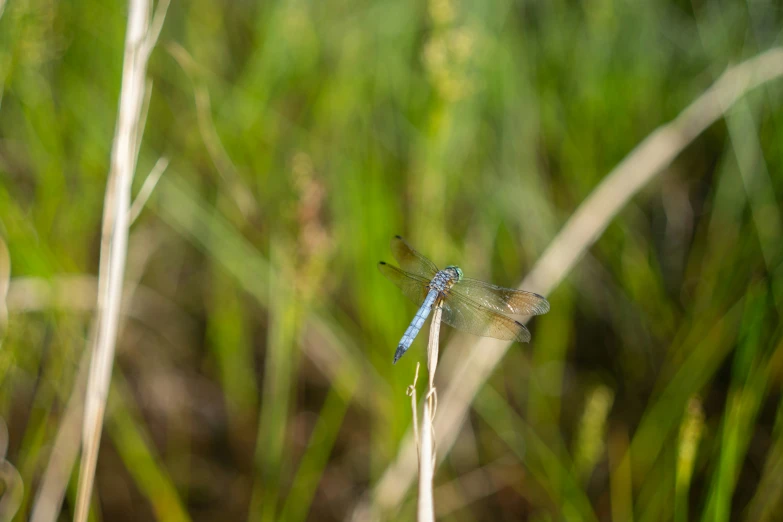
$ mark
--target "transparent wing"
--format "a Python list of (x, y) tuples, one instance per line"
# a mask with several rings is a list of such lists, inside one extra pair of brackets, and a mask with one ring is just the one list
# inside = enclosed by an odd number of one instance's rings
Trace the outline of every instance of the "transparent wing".
[(430, 281), (414, 274), (406, 272), (384, 262), (380, 262), (378, 266), (381, 273), (401, 290), (404, 295), (420, 306), (427, 295)]
[(395, 236), (391, 241), (391, 248), (393, 256), (398, 262), (401, 268), (405, 270), (426, 278), (428, 282), (434, 277), (438, 270), (437, 266), (431, 261), (415, 250), (400, 236)]
[(443, 309), (442, 320), (446, 323), (455, 328), (477, 336), (484, 336), (504, 340), (509, 340), (519, 342), (528, 342), (531, 338), (530, 333), (524, 325), (514, 320), (487, 308), (483, 308), (473, 301), (461, 295), (451, 292), (441, 304)]
[(502, 313), (522, 315), (539, 315), (548, 312), (550, 308), (548, 301), (543, 296), (530, 292), (501, 287), (475, 279), (464, 278), (451, 287), (451, 292), (468, 298), (483, 307)]

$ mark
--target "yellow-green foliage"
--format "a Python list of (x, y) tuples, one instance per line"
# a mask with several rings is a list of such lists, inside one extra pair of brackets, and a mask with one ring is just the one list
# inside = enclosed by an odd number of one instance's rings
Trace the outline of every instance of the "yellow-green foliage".
[[(467, 276), (516, 286), (578, 206), (613, 167), (657, 127), (673, 119), (726, 69), (780, 42), (783, 11), (774, 2), (564, 1), (393, 0), (173, 1), (149, 65), (151, 95), (133, 194), (137, 194), (159, 156), (171, 162), (130, 233), (125, 310), (96, 481), (98, 520), (344, 520), (393, 462), (411, 420), (406, 391), (428, 336), (420, 335), (408, 357), (391, 366), (395, 345), (415, 309), (376, 270), (377, 260), (391, 260), (387, 241), (398, 232), (439, 265), (459, 264)], [(513, 347), (480, 393), (455, 446), (435, 474), (435, 504), (440, 520), (612, 520), (776, 520), (780, 512), (783, 435), (779, 410), (783, 297), (781, 197), (783, 193), (783, 107), (780, 80), (755, 91), (697, 139), (623, 210), (550, 298), (553, 311), (531, 322), (532, 344)], [(119, 95), (127, 6), (119, 1), (0, 0), (0, 240), (11, 256), (6, 321), (0, 304), (0, 413), (10, 432), (5, 457), (25, 483), (19, 520), (28, 520), (91, 333), (104, 194)], [(415, 488), (402, 505), (385, 519), (411, 520), (415, 511)], [(71, 520), (76, 477), (72, 476), (60, 520)]]

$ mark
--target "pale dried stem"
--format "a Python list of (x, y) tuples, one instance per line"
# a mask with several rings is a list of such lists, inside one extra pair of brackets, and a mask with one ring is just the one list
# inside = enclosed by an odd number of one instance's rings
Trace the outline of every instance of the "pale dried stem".
[[(112, 150), (111, 167), (108, 177), (103, 219), (103, 231), (99, 272), (99, 286), (96, 339), (93, 346), (86, 392), (82, 438), (82, 453), (74, 519), (79, 522), (86, 521), (91, 496), (116, 344), (127, 252), (128, 235), (130, 224), (130, 198), (132, 181), (136, 166), (145, 93), (145, 79), (147, 62), (157, 34), (149, 32), (149, 0), (130, 0), (118, 118)], [(161, 20), (169, 1), (161, 0), (156, 18)]]
[(140, 153), (141, 145), (143, 139), (143, 135), (146, 124), (151, 99), (151, 95), (153, 83), (151, 79), (146, 79), (145, 84), (142, 103), (141, 106), (140, 115), (136, 124), (136, 135), (133, 140), (132, 145), (133, 155), (136, 162)]
[[(90, 360), (90, 350), (84, 350), (75, 382), (50, 453), (48, 462), (39, 484), (30, 518), (31, 522), (52, 522), (57, 519), (65, 492), (78, 452), (80, 427), (83, 417), (84, 396)], [(96, 305), (95, 298), (99, 285), (94, 277), (75, 276), (69, 275), (45, 281), (34, 278), (17, 278), (12, 281), (8, 296), (9, 310), (19, 313), (55, 308), (73, 312), (93, 310)], [(189, 318), (173, 305), (149, 289), (139, 287), (138, 283), (152, 255), (161, 244), (140, 229), (130, 239), (132, 261), (129, 265), (121, 312), (155, 328), (153, 323), (146, 321), (150, 313), (157, 318), (166, 318), (165, 328), (158, 324), (156, 329), (165, 337), (170, 337), (172, 325), (185, 323), (190, 331), (194, 331), (195, 326), (189, 323)], [(88, 348), (94, 344), (98, 323), (97, 317), (91, 327), (86, 344)], [(188, 345), (187, 339), (175, 336), (169, 340), (175, 346)], [(124, 322), (120, 322), (118, 336), (122, 334)], [(92, 304), (87, 303), (87, 299), (92, 299)]]
[[(89, 367), (89, 352), (85, 351), (82, 356), (72, 393), (68, 400), (65, 412), (61, 419), (44, 474), (37, 491), (30, 518), (30, 522), (52, 522), (57, 520), (68, 481), (71, 474), (77, 455), (80, 427), (80, 421), (83, 417), (83, 403), (86, 386), (86, 378)], [(91, 331), (90, 339), (95, 338)], [(92, 340), (87, 342), (92, 345)]]
[(132, 204), (129, 213), (130, 213), (129, 220), (132, 225), (137, 219), (169, 163), (168, 158), (161, 157), (156, 163), (152, 170), (149, 174)]
[(157, 6), (145, 38), (143, 44), (142, 53), (145, 63), (155, 46), (160, 35), (170, 3), (170, 0), (160, 0)]
[(434, 473), (433, 444), (433, 426), (430, 407), (431, 405), (431, 400), (425, 400), (423, 410), (420, 446), (419, 471), (417, 522), (430, 522), (434, 520), (433, 485), (432, 483)]
[(418, 449), (419, 436), (417, 406), (417, 398), (416, 387), (419, 374), (420, 364), (417, 362), (413, 383), (408, 388), (406, 393), (411, 399), (411, 403), (413, 423), (413, 427), (414, 439), (416, 440), (417, 448)]
[(430, 330), (430, 336), (428, 348), (428, 395), (434, 393), (435, 388), (434, 384), (434, 380), (438, 362), (439, 352), (439, 335), (442, 313), (442, 309), (440, 305), (437, 305), (433, 313), (433, 317)]
[(418, 522), (434, 522), (433, 482), (434, 472), (436, 463), (435, 446), (435, 435), (433, 421), (436, 412), (437, 394), (434, 384), (434, 378), (438, 359), (439, 335), (442, 313), (442, 309), (439, 304), (434, 311), (430, 329), (430, 334), (428, 348), (428, 391), (424, 402), (420, 445), (419, 446), (419, 479)]
[[(552, 291), (566, 276), (591, 245), (598, 239), (611, 221), (632, 197), (660, 172), (701, 133), (712, 124), (749, 91), (783, 76), (783, 48), (773, 48), (726, 71), (721, 77), (674, 120), (658, 128), (646, 138), (619, 164), (610, 172), (574, 213), (519, 287), (546, 294)], [(482, 337), (459, 361), (451, 361), (456, 355), (455, 350), (446, 350), (445, 367), (454, 369), (444, 380), (447, 384), (440, 414), (435, 422), (435, 428), (440, 435), (439, 446), (449, 452), (473, 398), (508, 349), (510, 344)], [(410, 460), (414, 453), (411, 438), (407, 436), (397, 457), (381, 478), (372, 494), (364, 497), (362, 503), (372, 498), (377, 505), (370, 507), (359, 503), (353, 520), (376, 518), (379, 512), (392, 509), (399, 504), (414, 478), (415, 467)]]

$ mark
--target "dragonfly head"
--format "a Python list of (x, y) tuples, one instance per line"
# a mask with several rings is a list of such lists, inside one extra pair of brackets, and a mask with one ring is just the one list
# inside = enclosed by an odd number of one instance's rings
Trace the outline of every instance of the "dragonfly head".
[(463, 273), (461, 269), (457, 266), (453, 265), (446, 266), (446, 270), (450, 270), (454, 272), (456, 275), (456, 282), (462, 281), (463, 277)]

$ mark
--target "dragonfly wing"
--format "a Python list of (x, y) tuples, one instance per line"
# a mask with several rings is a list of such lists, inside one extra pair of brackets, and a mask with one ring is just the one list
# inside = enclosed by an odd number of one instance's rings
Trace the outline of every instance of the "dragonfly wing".
[(441, 304), (443, 311), (442, 318), (444, 322), (455, 328), (474, 335), (519, 342), (528, 342), (531, 338), (530, 333), (524, 325), (491, 309), (482, 307), (472, 300), (461, 295), (451, 292)]
[(417, 275), (406, 272), (384, 262), (380, 262), (378, 266), (381, 273), (398, 287), (404, 295), (418, 305), (422, 304), (427, 295), (430, 281)]
[(434, 277), (438, 270), (436, 265), (431, 261), (415, 250), (400, 236), (395, 236), (391, 241), (391, 248), (393, 255), (402, 269), (425, 278), (429, 281)]
[(548, 312), (550, 308), (548, 301), (543, 296), (530, 292), (501, 287), (475, 279), (463, 278), (452, 287), (451, 292), (468, 298), (480, 306), (502, 313), (522, 315), (539, 315)]

